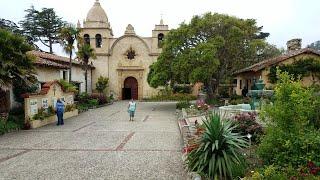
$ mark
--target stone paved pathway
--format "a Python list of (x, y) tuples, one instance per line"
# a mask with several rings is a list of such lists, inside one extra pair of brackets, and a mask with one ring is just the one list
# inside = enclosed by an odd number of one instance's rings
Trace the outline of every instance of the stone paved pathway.
[(0, 136), (0, 179), (115, 179), (186, 179), (186, 175), (183, 169), (181, 155), (181, 139), (175, 117), (175, 103), (163, 103), (137, 102), (137, 112), (134, 122), (129, 122), (126, 110), (127, 104), (126, 101), (117, 102), (110, 106), (100, 108), (83, 113), (76, 117), (66, 120), (64, 126), (58, 127), (52, 124), (38, 129), (11, 133)]

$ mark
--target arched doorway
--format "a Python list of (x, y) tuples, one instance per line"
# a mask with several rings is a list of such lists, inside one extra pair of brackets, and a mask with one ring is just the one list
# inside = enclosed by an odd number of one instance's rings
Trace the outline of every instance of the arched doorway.
[(133, 99), (137, 100), (138, 98), (138, 83), (136, 78), (132, 77), (127, 77), (124, 81), (124, 88), (122, 90), (122, 99), (124, 100), (133, 98)]

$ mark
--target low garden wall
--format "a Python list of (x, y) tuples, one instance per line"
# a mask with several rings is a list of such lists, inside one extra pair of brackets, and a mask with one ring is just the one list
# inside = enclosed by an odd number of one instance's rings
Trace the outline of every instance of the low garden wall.
[[(49, 116), (43, 119), (37, 120), (31, 120), (30, 123), (30, 127), (33, 129), (37, 128), (53, 123), (57, 122), (57, 116), (55, 115), (51, 115), (53, 116)], [(78, 115), (78, 110), (76, 109), (74, 110), (69, 112), (65, 112), (63, 117), (64, 119), (64, 120)]]
[(239, 105), (234, 105), (222, 106), (218, 108), (218, 114), (219, 114), (221, 118), (225, 119), (229, 119), (240, 113), (245, 112), (258, 112), (255, 110), (251, 110), (251, 108), (250, 104), (237, 104)]
[(78, 115), (78, 111), (74, 102), (74, 92), (66, 92), (58, 81), (51, 81), (53, 82), (48, 82), (44, 84), (40, 92), (33, 94), (24, 94), (25, 100), (24, 98), (25, 112), (25, 123), (29, 123), (31, 128), (36, 128), (52, 123), (56, 121), (56, 115), (55, 111), (57, 99), (59, 98), (63, 101), (65, 105), (65, 109), (64, 118), (65, 119)]

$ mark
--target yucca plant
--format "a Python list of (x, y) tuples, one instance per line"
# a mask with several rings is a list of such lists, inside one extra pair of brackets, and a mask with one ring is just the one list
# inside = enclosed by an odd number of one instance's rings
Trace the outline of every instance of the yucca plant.
[(208, 118), (203, 122), (205, 126), (205, 130), (202, 136), (199, 141), (199, 147), (193, 150), (189, 153), (187, 158), (188, 162), (189, 169), (207, 177), (210, 179), (232, 179), (233, 168), (240, 163), (240, 158), (241, 154), (239, 150), (248, 146), (248, 143), (243, 136), (238, 133), (232, 131), (237, 127), (229, 120), (221, 120), (219, 114), (210, 114)]

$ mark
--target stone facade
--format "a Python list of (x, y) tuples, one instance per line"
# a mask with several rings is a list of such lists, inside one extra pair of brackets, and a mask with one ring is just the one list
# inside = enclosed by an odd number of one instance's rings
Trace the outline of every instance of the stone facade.
[[(150, 65), (157, 60), (157, 58), (161, 51), (161, 44), (165, 35), (168, 33), (168, 25), (164, 25), (162, 19), (159, 25), (155, 25), (155, 27), (152, 31), (152, 37), (141, 37), (136, 34), (134, 28), (131, 24), (128, 25), (123, 35), (117, 38), (113, 37), (112, 29), (105, 12), (101, 6), (98, 0), (97, 0), (89, 11), (82, 27), (79, 21), (77, 27), (82, 29), (82, 35), (84, 38), (85, 42), (89, 43), (95, 50), (97, 57), (95, 60), (91, 60), (96, 70), (93, 71), (92, 82), (94, 88), (99, 76), (109, 77), (109, 86), (108, 91), (117, 99), (124, 99), (125, 78), (131, 77), (136, 78), (138, 89), (136, 93), (138, 93), (138, 99), (146, 98), (156, 94), (157, 90), (149, 86), (147, 82), (147, 77)], [(134, 93), (131, 89), (131, 94)]]

